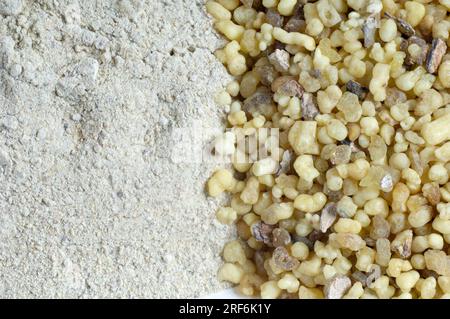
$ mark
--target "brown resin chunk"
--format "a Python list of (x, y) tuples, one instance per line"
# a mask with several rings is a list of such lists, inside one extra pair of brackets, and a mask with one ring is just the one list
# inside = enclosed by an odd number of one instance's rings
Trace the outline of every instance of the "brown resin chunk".
[(276, 266), (282, 269), (287, 271), (292, 270), (298, 267), (299, 263), (299, 261), (293, 257), (289, 255), (289, 254), (286, 248), (282, 247), (277, 247), (273, 252), (272, 259)]
[(347, 291), (351, 286), (351, 281), (349, 277), (341, 275), (337, 275), (334, 277), (325, 284), (324, 288), (325, 298), (328, 299), (341, 299)]
[(386, 12), (384, 13), (384, 17), (391, 19), (392, 19), (396, 22), (398, 29), (401, 33), (407, 37), (411, 37), (411, 36), (415, 35), (415, 31), (413, 27), (408, 23), (404, 20), (393, 16)]
[(267, 223), (262, 222), (258, 222), (254, 224), (253, 224), (251, 228), (252, 235), (254, 236), (256, 240), (264, 243), (268, 245), (272, 245), (272, 232), (274, 228), (274, 226), (266, 224)]
[(369, 91), (368, 89), (357, 82), (352, 80), (351, 80), (347, 82), (346, 87), (347, 91), (348, 91), (358, 96), (359, 100), (364, 100), (364, 99)]
[(301, 103), (301, 114), (303, 119), (309, 121), (314, 120), (314, 119), (319, 112), (318, 108), (315, 101), (313, 94), (306, 92), (304, 92), (302, 96)]
[(438, 38), (433, 40), (431, 45), (431, 49), (430, 49), (426, 58), (426, 69), (429, 73), (433, 73), (436, 72), (447, 50), (447, 45), (442, 39)]
[(337, 215), (336, 204), (334, 203), (329, 203), (322, 209), (320, 217), (320, 230), (324, 233), (332, 226), (336, 219)]

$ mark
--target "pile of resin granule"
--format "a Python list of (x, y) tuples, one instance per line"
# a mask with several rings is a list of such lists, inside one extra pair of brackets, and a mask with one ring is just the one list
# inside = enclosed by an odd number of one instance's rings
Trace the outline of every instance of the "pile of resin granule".
[(233, 283), (241, 294), (266, 298), (301, 298), (353, 299), (392, 298), (450, 299), (450, 51), (450, 0), (406, 1), (380, 0), (211, 0), (205, 5), (215, 22), (215, 27), (230, 41), (215, 54), (236, 79), (215, 97), (219, 104), (229, 106), (227, 133), (216, 139), (215, 152), (229, 159), (234, 168), (216, 170), (207, 183), (209, 195), (216, 197), (227, 191), (232, 197), (230, 203), (216, 212), (219, 222), (235, 225), (239, 237), (223, 246), (224, 263), (217, 274), (221, 280)]
[(204, 0), (178, 0), (151, 1), (129, 0), (118, 1), (65, 0), (53, 1), (1, 0), (0, 8), (0, 297), (96, 297), (195, 297), (220, 289), (216, 276), (221, 246), (230, 232), (212, 218), (218, 201), (207, 200), (204, 194), (204, 183), (213, 168), (212, 164), (176, 164), (171, 161), (172, 133), (175, 128), (189, 126), (194, 119), (213, 126), (220, 126), (223, 111), (214, 104), (210, 96), (229, 80), (226, 71), (211, 53), (221, 44), (204, 10)]

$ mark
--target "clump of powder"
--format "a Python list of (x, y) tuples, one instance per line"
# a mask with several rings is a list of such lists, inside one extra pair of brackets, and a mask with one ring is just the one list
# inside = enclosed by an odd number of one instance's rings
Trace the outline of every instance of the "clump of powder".
[[(165, 1), (114, 0), (97, 2), (88, 0), (34, 1), (5, 0), (0, 3), (0, 203), (3, 212), (0, 216), (0, 297), (85, 298), (133, 297), (165, 298), (199, 297), (221, 288), (216, 278), (221, 249), (230, 231), (213, 219), (219, 202), (206, 198), (203, 190), (205, 181), (215, 167), (214, 162), (178, 163), (172, 159), (177, 130), (198, 121), (205, 126), (217, 126), (223, 117), (223, 111), (214, 104), (212, 97), (229, 79), (225, 70), (211, 53), (222, 44), (204, 10), (204, 1), (169, 0)], [(213, 139), (212, 134), (205, 134), (200, 141), (206, 143)]]

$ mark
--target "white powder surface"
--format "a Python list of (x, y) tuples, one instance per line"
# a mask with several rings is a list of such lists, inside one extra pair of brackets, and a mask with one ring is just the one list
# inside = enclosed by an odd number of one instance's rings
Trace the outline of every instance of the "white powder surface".
[[(197, 120), (208, 126), (221, 127), (225, 111), (214, 104), (213, 95), (229, 81), (226, 71), (212, 54), (222, 43), (205, 11), (203, 0), (77, 0), (1, 0), (0, 5), (0, 297), (62, 298), (175, 298), (204, 296), (221, 288), (216, 276), (223, 244), (230, 235), (228, 228), (217, 223), (214, 214), (219, 202), (206, 198), (203, 185), (216, 166), (212, 163), (176, 164), (171, 159), (174, 131)], [(213, 136), (203, 136), (203, 142), (209, 142)]]

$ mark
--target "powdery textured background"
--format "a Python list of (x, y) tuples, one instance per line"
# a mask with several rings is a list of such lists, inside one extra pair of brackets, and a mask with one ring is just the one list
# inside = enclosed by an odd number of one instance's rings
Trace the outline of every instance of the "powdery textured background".
[(77, 298), (197, 297), (221, 289), (215, 275), (220, 264), (219, 252), (230, 231), (213, 220), (218, 202), (207, 199), (204, 194), (204, 184), (215, 164), (175, 164), (170, 160), (173, 130), (199, 120), (207, 125), (220, 126), (225, 112), (213, 104), (212, 95), (229, 81), (225, 70), (211, 53), (222, 44), (203, 8), (204, 0), (114, 0), (102, 1), (80, 0), (1, 0), (0, 5), (0, 297)]

